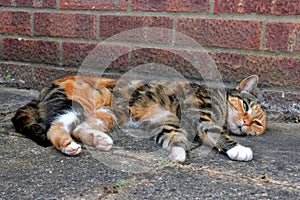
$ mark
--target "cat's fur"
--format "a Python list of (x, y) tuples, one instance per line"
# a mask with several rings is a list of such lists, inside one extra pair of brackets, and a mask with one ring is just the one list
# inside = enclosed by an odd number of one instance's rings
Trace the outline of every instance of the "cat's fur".
[(226, 153), (230, 159), (242, 161), (250, 161), (253, 156), (252, 150), (239, 144), (228, 136), (227, 132), (239, 135), (260, 135), (264, 133), (266, 128), (266, 115), (254, 94), (258, 79), (257, 75), (252, 75), (241, 82), (236, 88), (224, 92), (220, 89), (206, 89), (196, 83), (164, 81), (155, 81), (146, 83), (142, 81), (119, 82), (113, 79), (72, 76), (56, 80), (50, 85), (42, 90), (39, 98), (24, 106), (19, 108), (12, 120), (16, 130), (43, 146), (53, 145), (64, 154), (73, 155), (80, 153), (81, 147), (72, 138), (100, 149), (106, 151), (112, 149), (113, 141), (107, 134), (116, 125), (132, 125), (136, 127), (147, 128), (157, 143), (170, 150), (170, 160), (175, 161), (184, 161), (186, 157), (186, 152), (194, 141), (200, 141), (215, 148), (220, 152)]

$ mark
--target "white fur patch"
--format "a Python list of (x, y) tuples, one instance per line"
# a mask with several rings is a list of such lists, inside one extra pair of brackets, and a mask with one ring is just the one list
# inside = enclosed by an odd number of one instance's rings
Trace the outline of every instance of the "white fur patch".
[(98, 109), (94, 112), (98, 112), (109, 113), (111, 114), (111, 112), (109, 108), (102, 107)]
[(114, 120), (115, 121), (116, 121), (116, 117), (113, 112), (112, 112), (110, 108), (106, 107), (103, 107), (98, 109), (94, 112), (106, 113), (110, 115), (111, 115), (111, 116)]
[(97, 119), (96, 122), (98, 126), (103, 125), (105, 125), (103, 121), (101, 119)]
[(131, 117), (129, 120), (125, 125), (126, 128), (139, 128), (142, 124), (142, 123), (138, 121), (134, 121)]
[(186, 153), (185, 149), (181, 147), (175, 147), (177, 146), (173, 147), (172, 148), (170, 156), (169, 154), (169, 158), (170, 158), (172, 162), (184, 162), (186, 158)]
[(61, 148), (61, 152), (68, 155), (76, 155), (80, 153), (81, 151), (81, 146), (78, 144), (74, 142), (71, 142), (68, 146), (64, 147)]
[(69, 133), (71, 131), (70, 129), (70, 125), (71, 125), (78, 119), (77, 114), (77, 113), (73, 111), (69, 111), (64, 114), (59, 116), (52, 124), (58, 123), (62, 123), (63, 125), (63, 129), (67, 132)]
[(89, 132), (93, 134), (94, 140), (93, 138), (93, 142), (96, 148), (101, 150), (104, 151), (108, 151), (112, 148), (113, 144), (113, 139), (112, 141), (111, 137), (104, 133), (100, 131), (94, 130), (90, 131)]
[(161, 120), (167, 116), (170, 115), (175, 115), (169, 111), (165, 110), (163, 111), (162, 111), (159, 113), (154, 115), (149, 119), (153, 122), (160, 121)]
[(242, 146), (243, 145), (238, 145), (230, 149), (226, 152), (229, 158), (233, 160), (244, 161), (248, 161), (252, 160), (253, 156), (253, 152), (252, 152), (251, 148)]
[[(169, 143), (165, 140), (163, 143), (162, 147), (168, 150), (170, 150), (170, 148)], [(159, 138), (161, 139), (157, 142), (160, 143), (163, 138)]]
[(91, 128), (88, 123), (84, 121), (85, 122), (80, 123), (82, 124), (77, 125), (77, 126), (74, 130), (74, 132), (79, 132), (80, 129), (91, 129)]

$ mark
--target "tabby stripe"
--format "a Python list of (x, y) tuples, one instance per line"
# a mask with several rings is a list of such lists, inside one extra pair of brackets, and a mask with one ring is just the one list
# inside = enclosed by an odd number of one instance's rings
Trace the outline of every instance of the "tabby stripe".
[(156, 136), (156, 140), (155, 140), (157, 144), (162, 144), (160, 143), (162, 142), (159, 143), (160, 139), (164, 134), (163, 130), (161, 130)]
[(52, 98), (52, 96), (54, 93), (58, 93), (62, 96), (66, 98), (66, 94), (65, 94), (64, 90), (60, 89), (59, 86), (58, 86), (54, 84), (52, 84), (49, 88), (48, 87), (46, 92), (42, 92), (43, 94), (46, 93), (46, 96), (43, 97), (44, 102), (45, 101)]
[(156, 140), (155, 138), (156, 143), (161, 144), (162, 144), (163, 141), (161, 137), (166, 133), (169, 133), (173, 131), (178, 131), (177, 128), (176, 128), (171, 125), (163, 127), (161, 131), (156, 135)]

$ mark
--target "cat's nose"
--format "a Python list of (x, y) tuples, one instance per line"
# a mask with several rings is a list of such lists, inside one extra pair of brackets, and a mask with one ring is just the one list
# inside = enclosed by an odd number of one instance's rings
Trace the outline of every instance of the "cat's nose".
[(249, 124), (250, 124), (248, 120), (244, 119), (243, 122), (243, 126), (249, 126)]

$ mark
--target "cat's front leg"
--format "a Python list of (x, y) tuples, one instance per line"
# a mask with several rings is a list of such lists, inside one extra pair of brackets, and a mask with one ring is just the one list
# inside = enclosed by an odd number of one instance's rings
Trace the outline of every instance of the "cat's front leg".
[(188, 149), (190, 142), (189, 143), (187, 139), (186, 132), (183, 130), (178, 128), (171, 125), (165, 125), (161, 127), (160, 131), (157, 132), (155, 138), (156, 143), (160, 144), (161, 145), (166, 149), (170, 151), (170, 153), (169, 158), (170, 158), (172, 162), (184, 162), (186, 159), (186, 150)]
[(251, 148), (240, 145), (240, 144), (232, 139), (224, 132), (222, 128), (211, 122), (202, 122), (198, 125), (197, 132), (198, 136), (199, 136), (203, 143), (216, 148), (219, 152), (222, 152), (226, 154), (230, 159), (240, 161), (249, 161), (253, 159), (253, 153), (251, 149)]
[(251, 148), (242, 146), (243, 145), (236, 145), (236, 146), (226, 151), (226, 153), (230, 159), (234, 160), (243, 161), (248, 161), (252, 160), (253, 156), (253, 152), (252, 152)]

